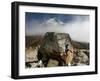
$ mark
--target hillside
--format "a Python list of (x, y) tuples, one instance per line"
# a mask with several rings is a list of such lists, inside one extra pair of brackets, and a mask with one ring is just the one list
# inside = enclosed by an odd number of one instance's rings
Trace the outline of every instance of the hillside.
[[(26, 48), (31, 47), (29, 46), (35, 47), (41, 44), (43, 40), (44, 37), (42, 35), (39, 35), (35, 36), (26, 36)], [(74, 48), (81, 49), (89, 49), (89, 43), (87, 42), (81, 42), (72, 40), (72, 44)]]
[(44, 36), (38, 35), (36, 36), (26, 36), (25, 38), (25, 42), (26, 48), (27, 48), (31, 47), (29, 46), (36, 47), (42, 43), (43, 37)]
[(89, 49), (89, 43), (85, 42), (80, 42), (72, 40), (72, 45), (73, 43), (74, 48), (81, 49)]

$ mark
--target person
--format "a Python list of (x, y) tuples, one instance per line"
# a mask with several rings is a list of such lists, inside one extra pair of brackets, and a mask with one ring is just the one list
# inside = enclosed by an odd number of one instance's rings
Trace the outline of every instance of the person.
[(69, 49), (68, 48), (68, 44), (64, 47), (66, 47), (65, 51), (66, 55), (66, 62), (67, 66), (71, 66), (71, 65), (73, 58), (73, 51)]

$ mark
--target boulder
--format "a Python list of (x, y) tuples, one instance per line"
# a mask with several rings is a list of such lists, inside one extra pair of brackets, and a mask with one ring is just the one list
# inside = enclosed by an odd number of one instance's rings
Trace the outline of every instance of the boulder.
[[(61, 66), (65, 63), (60, 54), (64, 52), (65, 52), (65, 48), (67, 48), (64, 46), (68, 45), (68, 48), (71, 49), (73, 48), (71, 41), (71, 39), (69, 35), (70, 34), (65, 33), (61, 33), (51, 32), (47, 32), (45, 35), (41, 45), (40, 46), (39, 50), (38, 51), (38, 56), (37, 56), (40, 61), (41, 59), (43, 63), (46, 68), (49, 60), (50, 62), (50, 58), (51, 59), (58, 61), (58, 66)], [(56, 64), (52, 65), (55, 66), (56, 66)]]
[(76, 52), (73, 60), (73, 65), (88, 65), (89, 63), (89, 56), (88, 58), (87, 54), (80, 50), (79, 52), (78, 50), (77, 54)]

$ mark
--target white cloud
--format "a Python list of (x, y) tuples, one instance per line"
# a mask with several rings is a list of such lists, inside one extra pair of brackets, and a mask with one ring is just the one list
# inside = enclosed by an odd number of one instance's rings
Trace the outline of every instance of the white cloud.
[[(69, 33), (71, 37), (73, 40), (82, 41), (89, 42), (89, 38), (90, 34), (89, 29), (90, 31), (89, 27), (90, 29), (89, 20), (90, 19), (83, 19), (80, 17), (78, 17), (72, 21), (67, 23), (63, 23), (62, 21), (58, 20), (55, 19), (57, 18), (53, 18), (49, 19), (46, 21), (42, 23), (41, 23), (37, 21), (32, 21), (28, 23), (28, 25), (26, 23), (26, 30), (26, 35), (30, 35), (43, 34), (47, 32), (58, 32), (65, 33)], [(27, 27), (27, 26), (31, 26), (29, 27)]]

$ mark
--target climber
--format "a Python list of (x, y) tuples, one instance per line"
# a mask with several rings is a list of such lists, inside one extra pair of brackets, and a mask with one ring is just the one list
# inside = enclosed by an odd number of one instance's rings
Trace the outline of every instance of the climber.
[(66, 57), (66, 62), (67, 66), (71, 66), (71, 65), (73, 58), (73, 50), (72, 49), (68, 49), (68, 44), (64, 46), (66, 47), (65, 51)]

